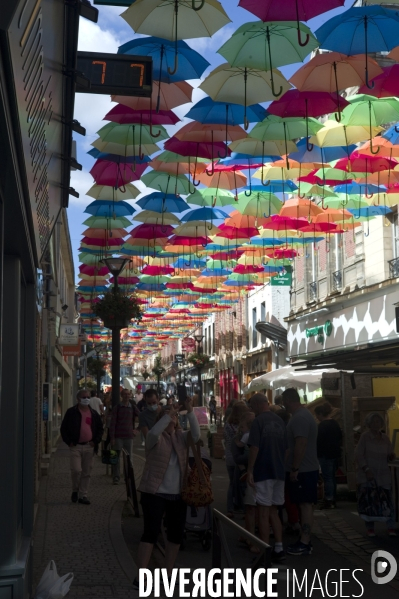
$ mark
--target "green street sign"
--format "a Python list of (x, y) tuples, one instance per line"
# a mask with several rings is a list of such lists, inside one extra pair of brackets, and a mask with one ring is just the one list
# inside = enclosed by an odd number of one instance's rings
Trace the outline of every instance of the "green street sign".
[(305, 329), (307, 339), (308, 338), (313, 337), (317, 337), (317, 341), (321, 344), (323, 344), (325, 335), (327, 338), (332, 334), (333, 326), (330, 320), (327, 320), (324, 325)]
[(271, 281), (270, 281), (272, 286), (291, 286), (292, 284), (292, 274), (287, 272), (286, 273), (279, 275), (271, 277)]

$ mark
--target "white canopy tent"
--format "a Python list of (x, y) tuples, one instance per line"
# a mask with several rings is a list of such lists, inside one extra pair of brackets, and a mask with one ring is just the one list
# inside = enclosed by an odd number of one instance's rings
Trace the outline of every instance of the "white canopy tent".
[(256, 378), (251, 381), (248, 386), (243, 389), (244, 394), (255, 392), (265, 389), (275, 389), (285, 387), (308, 388), (309, 392), (321, 388), (321, 381), (323, 373), (338, 374), (340, 371), (333, 368), (329, 368), (310, 370), (298, 370), (305, 364), (302, 362), (297, 364), (289, 365), (267, 373)]

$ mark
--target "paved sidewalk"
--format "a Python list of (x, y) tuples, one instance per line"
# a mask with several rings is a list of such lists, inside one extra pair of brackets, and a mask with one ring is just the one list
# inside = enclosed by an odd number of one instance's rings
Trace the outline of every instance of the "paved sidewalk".
[[(69, 449), (62, 443), (57, 451), (52, 457), (48, 476), (42, 480), (39, 496), (39, 503), (34, 534), (34, 583), (37, 584), (48, 562), (53, 559), (60, 575), (73, 571), (74, 579), (67, 599), (80, 599), (91, 597), (98, 599), (122, 598), (135, 599), (138, 595), (130, 586), (135, 573), (135, 566), (123, 538), (121, 527), (121, 519), (126, 497), (125, 484), (114, 486), (111, 477), (105, 474), (106, 469), (99, 457), (95, 457), (90, 487), (89, 497), (92, 503), (88, 506), (70, 502), (71, 490), (69, 463)], [(143, 462), (138, 461), (137, 470)]]

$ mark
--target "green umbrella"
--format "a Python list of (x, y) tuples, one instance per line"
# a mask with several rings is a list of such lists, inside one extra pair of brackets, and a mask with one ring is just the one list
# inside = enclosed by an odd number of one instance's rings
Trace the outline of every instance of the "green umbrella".
[(270, 77), (270, 73), (262, 70), (243, 67), (232, 67), (229, 63), (224, 63), (212, 71), (199, 87), (215, 101), (233, 103), (244, 105), (245, 109), (244, 114), (244, 126), (247, 130), (249, 125), (246, 114), (246, 107), (250, 105), (264, 102), (274, 99), (274, 81), (281, 87), (281, 94), (291, 88), (291, 85), (277, 69), (273, 69), (273, 88)]
[[(102, 141), (105, 141), (126, 146), (130, 145), (135, 146), (138, 140), (139, 148), (137, 153), (142, 159), (144, 156), (141, 150), (141, 144), (153, 144), (153, 137), (150, 126), (141, 124), (122, 124), (111, 122), (101, 128), (97, 133)], [(170, 138), (165, 128), (159, 125), (159, 134), (156, 136), (159, 141)]]
[(370, 130), (370, 150), (372, 154), (378, 154), (379, 148), (373, 151), (372, 140), (373, 136), (372, 127), (378, 127), (383, 124), (399, 121), (399, 100), (393, 97), (383, 98), (378, 98), (364, 94), (360, 94), (346, 98), (351, 103), (342, 112), (341, 122), (343, 125), (364, 126), (369, 126)]
[(238, 196), (238, 201), (236, 205), (236, 209), (243, 214), (258, 217), (267, 217), (274, 214), (278, 214), (283, 204), (276, 195), (266, 192), (252, 192), (251, 197), (246, 196), (245, 192), (241, 192)]
[(303, 61), (306, 56), (320, 44), (306, 25), (300, 22), (299, 27), (310, 38), (305, 50), (298, 42), (298, 22), (267, 22), (257, 21), (243, 24), (218, 51), (228, 62), (233, 67), (245, 67), (269, 72), (272, 92), (275, 97), (282, 95), (283, 87), (277, 93), (274, 87), (273, 68)]
[(317, 196), (324, 198), (334, 198), (338, 195), (328, 186), (322, 186), (305, 182), (300, 182), (300, 189), (298, 189), (298, 196), (302, 199), (306, 197)]
[(367, 173), (358, 173), (350, 172), (335, 168), (331, 167), (325, 168), (320, 168), (313, 174), (320, 179), (325, 180), (345, 181), (352, 180), (358, 178), (367, 176)]
[(164, 193), (186, 194), (190, 194), (190, 184), (188, 179), (183, 175), (175, 176), (165, 172), (159, 171), (151, 171), (141, 177), (141, 182), (149, 187), (160, 191)]
[(124, 228), (132, 225), (132, 222), (126, 218), (122, 216), (115, 218), (109, 218), (93, 216), (85, 220), (83, 223), (85, 225), (92, 228), (105, 229)]
[[(286, 153), (286, 148), (290, 153), (298, 150), (298, 149), (295, 143), (289, 140), (285, 145), (284, 141), (279, 140), (273, 141), (270, 140), (266, 141), (261, 141), (252, 137), (252, 132), (247, 138), (234, 141), (229, 146), (230, 151), (245, 154), (252, 156), (260, 156), (264, 157), (265, 155), (276, 156), (280, 156)], [(266, 161), (262, 157), (262, 163)]]
[[(158, 161), (170, 163), (189, 163), (191, 157), (182, 155), (174, 152), (164, 150), (161, 154), (154, 157), (153, 159)], [(210, 159), (193, 156), (192, 158), (198, 162), (203, 163), (209, 163)]]
[(337, 193), (336, 195), (337, 197), (332, 198), (328, 198), (325, 202), (325, 207), (337, 209), (341, 208), (350, 209), (358, 209), (370, 205), (359, 195), (352, 195), (350, 196), (344, 193)]
[(291, 140), (303, 137), (309, 138), (309, 132), (313, 135), (317, 133), (323, 126), (320, 122), (313, 118), (301, 119), (303, 118), (282, 118), (274, 115), (270, 115), (261, 122), (256, 124), (251, 131), (250, 136), (261, 141), (275, 141), (284, 140), (287, 168), (289, 169), (288, 149), (287, 140)]
[(100, 152), (105, 153), (116, 154), (122, 156), (139, 156), (141, 151), (142, 155), (151, 155), (155, 152), (159, 151), (160, 149), (158, 145), (153, 143), (145, 143), (139, 144), (135, 134), (131, 139), (131, 143), (125, 145), (125, 144), (116, 143), (111, 141), (105, 141), (98, 137), (91, 145), (99, 150)]
[(234, 202), (235, 198), (234, 194), (227, 190), (220, 189), (216, 188), (204, 188), (206, 189), (197, 190), (192, 194), (187, 197), (187, 202), (191, 204), (202, 206), (225, 206), (230, 205)]

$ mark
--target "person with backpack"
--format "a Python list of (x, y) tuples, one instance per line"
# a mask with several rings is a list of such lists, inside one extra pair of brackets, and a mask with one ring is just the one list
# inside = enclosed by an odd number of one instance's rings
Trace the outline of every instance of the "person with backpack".
[(130, 402), (130, 391), (124, 388), (121, 393), (121, 401), (117, 406), (113, 408), (111, 415), (111, 421), (109, 430), (110, 434), (111, 446), (118, 453), (118, 460), (116, 464), (112, 465), (112, 470), (113, 484), (119, 484), (120, 478), (120, 464), (119, 459), (122, 449), (125, 449), (129, 455), (132, 455), (132, 449), (133, 439), (136, 434), (134, 427), (135, 423), (135, 418), (138, 413), (137, 407)]

